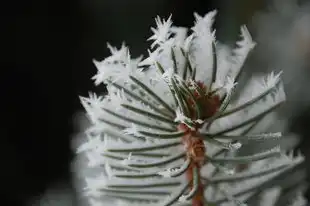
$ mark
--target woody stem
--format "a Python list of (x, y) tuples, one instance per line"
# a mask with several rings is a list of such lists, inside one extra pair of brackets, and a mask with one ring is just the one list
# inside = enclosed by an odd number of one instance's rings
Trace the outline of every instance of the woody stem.
[[(202, 183), (200, 173), (199, 171), (198, 182), (198, 189), (192, 199), (192, 206), (204, 206), (204, 185)], [(193, 176), (193, 169), (191, 168), (196, 167), (200, 172), (200, 165), (196, 164), (198, 163), (193, 162), (188, 169), (186, 173), (186, 174), (188, 181), (192, 181), (194, 177)], [(190, 188), (193, 189), (194, 185), (193, 186), (193, 182), (191, 182)]]
[[(181, 124), (177, 127), (182, 131), (186, 130), (190, 132), (188, 132), (182, 137), (182, 141), (185, 148), (187, 152), (187, 158), (191, 158), (191, 162), (186, 172), (186, 177), (187, 179), (190, 183), (190, 189), (193, 190), (193, 188), (198, 186), (198, 188), (195, 192), (194, 196), (192, 198), (192, 206), (204, 206), (205, 201), (204, 200), (204, 186), (201, 180), (200, 170), (205, 161), (205, 152), (206, 150), (203, 139), (198, 136), (200, 136), (197, 131), (192, 131), (183, 124)], [(194, 174), (194, 168), (198, 170), (198, 177), (198, 181), (197, 181), (194, 186), (194, 175), (197, 175), (197, 174)]]

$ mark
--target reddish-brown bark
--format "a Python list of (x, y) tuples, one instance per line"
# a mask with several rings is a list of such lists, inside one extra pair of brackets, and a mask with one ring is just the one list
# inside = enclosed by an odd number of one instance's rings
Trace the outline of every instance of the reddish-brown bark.
[[(193, 129), (189, 128), (186, 124), (181, 123), (178, 127), (178, 131), (187, 131), (186, 135), (183, 136), (182, 141), (183, 145), (187, 152), (187, 158), (191, 159), (190, 165), (186, 172), (186, 176), (190, 184), (190, 188), (193, 189), (193, 170), (195, 167), (199, 171), (198, 184), (198, 189), (193, 198), (192, 199), (192, 206), (205, 206), (204, 195), (204, 186), (201, 180), (200, 170), (203, 165), (207, 160), (205, 158), (206, 148), (204, 142), (199, 133), (198, 130), (202, 125), (197, 123)], [(200, 82), (196, 82), (200, 90), (204, 95), (200, 95), (198, 91), (193, 91), (194, 96), (197, 103), (201, 106), (202, 110), (202, 119), (206, 119), (212, 116), (217, 112), (220, 105), (220, 100), (219, 96), (214, 94), (213, 95), (211, 91), (206, 94), (207, 90), (206, 86)], [(188, 97), (187, 102), (190, 107), (190, 119), (196, 119), (196, 113), (193, 99), (189, 98)]]

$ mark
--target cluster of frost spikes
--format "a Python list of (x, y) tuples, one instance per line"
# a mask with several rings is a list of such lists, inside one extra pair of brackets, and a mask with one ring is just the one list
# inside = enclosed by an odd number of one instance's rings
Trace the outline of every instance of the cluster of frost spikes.
[[(295, 205), (301, 198), (296, 198), (304, 189), (303, 181), (305, 173), (295, 173), (303, 160), (302, 155), (293, 156), (290, 151), (283, 151), (280, 147), (282, 139), (286, 137), (280, 133), (271, 133), (266, 125), (273, 125), (269, 116), (286, 100), (279, 74), (272, 73), (263, 77), (252, 77), (235, 98), (240, 72), (247, 55), (255, 46), (246, 27), (241, 27), (241, 36), (234, 50), (229, 50), (217, 43), (212, 26), (216, 11), (212, 11), (203, 16), (195, 14), (196, 21), (191, 30), (173, 26), (171, 16), (166, 20), (156, 17), (156, 27), (151, 29), (154, 34), (148, 39), (152, 42), (148, 57), (132, 59), (128, 49), (125, 45), (118, 49), (108, 45), (112, 55), (101, 61), (93, 61), (99, 70), (93, 78), (96, 84), (105, 83), (109, 94), (102, 96), (91, 94), (87, 97), (80, 97), (92, 125), (85, 133), (85, 141), (76, 151), (85, 155), (88, 160), (87, 169), (98, 172), (85, 178), (86, 185), (84, 191), (91, 205), (144, 206), (195, 205), (257, 205), (261, 206), (274, 205)], [(279, 192), (287, 192), (288, 200), (279, 199)], [(264, 145), (254, 150), (246, 150), (256, 144)], [(285, 181), (281, 181), (286, 174), (291, 174)], [(297, 185), (293, 191), (288, 190), (293, 184)]]

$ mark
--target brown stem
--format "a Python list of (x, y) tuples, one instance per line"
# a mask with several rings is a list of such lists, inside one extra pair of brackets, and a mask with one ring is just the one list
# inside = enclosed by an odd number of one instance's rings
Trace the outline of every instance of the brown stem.
[(205, 161), (205, 156), (204, 156), (206, 148), (202, 139), (198, 137), (196, 132), (193, 132), (186, 135), (183, 138), (183, 144), (186, 145), (187, 153), (187, 158), (191, 158), (191, 162), (186, 172), (186, 176), (188, 181), (191, 182), (190, 185), (190, 189), (193, 189), (194, 185), (193, 186), (194, 173), (193, 175), (194, 168), (198, 168), (198, 189), (192, 199), (192, 206), (204, 206), (204, 185), (201, 180), (201, 178), (200, 171), (201, 167)]
[[(200, 173), (200, 166), (195, 163), (191, 163), (191, 164), (187, 171), (187, 177), (188, 181), (192, 181), (193, 179), (193, 167), (197, 167), (199, 171), (198, 190), (195, 195), (192, 199), (192, 206), (204, 206), (204, 185), (202, 183)], [(191, 188), (192, 190), (193, 186), (191, 183)]]

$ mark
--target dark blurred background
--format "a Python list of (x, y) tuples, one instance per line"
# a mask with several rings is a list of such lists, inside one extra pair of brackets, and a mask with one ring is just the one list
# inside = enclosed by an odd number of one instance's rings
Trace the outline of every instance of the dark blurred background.
[[(154, 19), (157, 15), (168, 17), (171, 13), (175, 24), (181, 26), (193, 26), (193, 12), (195, 11), (202, 15), (211, 10), (216, 9), (220, 10), (215, 25), (220, 40), (229, 43), (237, 39), (240, 24), (248, 24), (255, 12), (267, 8), (266, 2), (261, 0), (237, 0), (233, 1), (217, 0), (212, 1), (204, 0), (96, 0), (56, 1), (43, 0), (17, 1), (4, 1), (0, 6), (1, 60), (0, 86), (1, 92), (1, 124), (0, 175), (2, 179), (0, 188), (1, 200), (9, 205), (25, 205), (41, 195), (50, 188), (59, 186), (67, 188), (71, 188), (70, 163), (74, 157), (70, 147), (70, 139), (76, 130), (72, 122), (73, 115), (82, 109), (79, 103), (78, 95), (86, 96), (89, 91), (99, 91), (103, 88), (95, 88), (90, 78), (95, 74), (96, 70), (92, 62), (93, 57), (99, 60), (108, 55), (106, 41), (118, 47), (124, 39), (129, 46), (134, 57), (144, 53), (149, 44), (146, 40), (150, 35), (150, 26), (154, 26)], [(303, 151), (305, 152), (310, 145), (306, 138), (308, 125), (310, 118), (310, 106), (309, 112), (305, 109), (302, 115), (297, 114), (292, 124), (295, 131), (303, 135)]]

